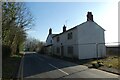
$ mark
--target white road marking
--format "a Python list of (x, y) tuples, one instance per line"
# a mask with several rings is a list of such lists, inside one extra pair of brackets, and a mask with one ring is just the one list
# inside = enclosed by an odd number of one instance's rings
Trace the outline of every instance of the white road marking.
[(49, 63), (49, 65), (53, 67), (67, 75), (70, 75), (68, 73), (60, 69)]
[(23, 64), (24, 60), (24, 55), (21, 60), (20, 65), (17, 76), (18, 80), (20, 78), (22, 80), (23, 80), (23, 68), (24, 62)]

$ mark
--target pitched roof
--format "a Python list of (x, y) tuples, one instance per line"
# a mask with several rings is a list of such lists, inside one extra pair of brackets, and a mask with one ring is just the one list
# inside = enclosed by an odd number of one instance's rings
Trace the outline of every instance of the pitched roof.
[(62, 34), (72, 30), (76, 28), (77, 27), (74, 27), (64, 32), (54, 35), (53, 37), (55, 37)]
[(99, 27), (105, 31), (107, 30), (104, 29), (99, 25), (95, 22), (94, 21), (95, 24), (99, 26)]
[(87, 22), (84, 22), (80, 24), (75, 26), (76, 27), (71, 28), (64, 32), (57, 34), (54, 36), (52, 37), (55, 37), (64, 33), (75, 29), (79, 26)]
[(54, 36), (58, 34), (51, 34), (49, 35), (48, 35), (46, 40), (47, 40), (49, 36), (53, 37)]
[(64, 33), (72, 30), (75, 29), (80, 26), (88, 22), (92, 22), (99, 26), (99, 27), (105, 31), (105, 29), (104, 29), (99, 25), (95, 22), (93, 21), (88, 21), (84, 22), (80, 24), (75, 26), (76, 27), (71, 28), (64, 32), (54, 35), (52, 36), (55, 37)]

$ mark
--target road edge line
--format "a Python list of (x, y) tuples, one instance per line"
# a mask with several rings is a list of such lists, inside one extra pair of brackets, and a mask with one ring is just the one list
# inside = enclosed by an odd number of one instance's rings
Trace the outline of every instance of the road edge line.
[(24, 54), (23, 56), (20, 63), (19, 69), (17, 75), (17, 80), (23, 80), (22, 77), (23, 79), (23, 74), (22, 76), (23, 72), (22, 69), (23, 71), (22, 67), (23, 69), (22, 65), (23, 67), (23, 62)]

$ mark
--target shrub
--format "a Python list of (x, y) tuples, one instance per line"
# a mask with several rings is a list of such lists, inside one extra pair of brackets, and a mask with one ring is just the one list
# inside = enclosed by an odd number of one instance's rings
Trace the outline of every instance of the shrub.
[(6, 45), (2, 45), (2, 57), (3, 59), (9, 56), (10, 56), (11, 52), (11, 48), (10, 47)]

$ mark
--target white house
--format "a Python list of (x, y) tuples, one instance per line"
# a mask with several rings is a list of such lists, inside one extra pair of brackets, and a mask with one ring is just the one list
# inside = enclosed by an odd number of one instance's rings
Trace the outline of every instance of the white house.
[(104, 31), (105, 31), (104, 29), (95, 22), (94, 22), (92, 13), (90, 12), (88, 12), (87, 15), (87, 21), (72, 28), (68, 30), (66, 30), (66, 26), (64, 24), (63, 28), (63, 32), (60, 33), (55, 35), (56, 34), (52, 34), (52, 29), (49, 30), (49, 34), (46, 41), (46, 46), (50, 46), (52, 47), (47, 49), (52, 53), (50, 54), (54, 54), (60, 56), (73, 57), (71, 58), (85, 59), (101, 57), (105, 57), (106, 55), (106, 48), (104, 43), (105, 43)]
[(56, 35), (54, 34), (52, 34), (52, 29), (50, 27), (49, 31), (49, 35), (47, 36), (46, 43), (45, 48), (46, 46), (46, 51), (48, 54), (52, 54), (52, 53), (53, 49), (52, 51), (53, 42), (53, 38), (52, 37)]

